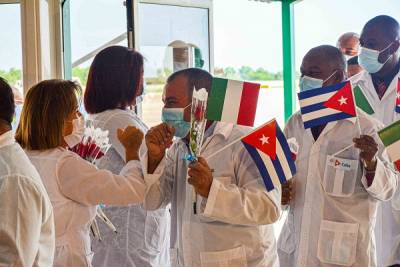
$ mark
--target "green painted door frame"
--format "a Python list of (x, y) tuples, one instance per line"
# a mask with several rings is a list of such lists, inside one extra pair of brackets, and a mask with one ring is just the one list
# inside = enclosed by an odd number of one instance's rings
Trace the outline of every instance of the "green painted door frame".
[(296, 76), (295, 65), (295, 55), (294, 20), (294, 4), (300, 0), (281, 0), (282, 23), (283, 63), (284, 94), (284, 113), (285, 121), (287, 121), (296, 109), (296, 105), (295, 80)]

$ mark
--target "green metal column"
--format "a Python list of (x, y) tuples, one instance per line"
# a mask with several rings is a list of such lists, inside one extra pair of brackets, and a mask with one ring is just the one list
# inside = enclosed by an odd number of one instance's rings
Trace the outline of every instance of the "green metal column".
[(287, 121), (294, 111), (296, 107), (295, 84), (295, 54), (294, 47), (295, 49), (294, 38), (294, 10), (293, 5), (296, 0), (281, 0), (282, 10), (282, 27), (283, 49), (283, 67), (284, 89), (284, 109), (285, 121)]
[(72, 67), (71, 46), (71, 36), (70, 15), (70, 0), (64, 0), (62, 3), (62, 20), (63, 42), (63, 51), (64, 79), (72, 79)]

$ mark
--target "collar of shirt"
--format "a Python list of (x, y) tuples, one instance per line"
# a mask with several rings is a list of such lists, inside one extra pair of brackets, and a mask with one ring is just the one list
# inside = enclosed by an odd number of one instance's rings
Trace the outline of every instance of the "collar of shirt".
[(209, 127), (205, 133), (204, 140), (207, 140), (207, 138), (210, 138), (214, 136), (220, 136), (225, 140), (227, 140), (232, 132), (234, 125), (230, 123), (218, 122), (213, 122), (211, 126)]
[(9, 131), (1, 135), (0, 136), (0, 148), (11, 145), (15, 143), (15, 140), (14, 135), (12, 131)]
[[(219, 122), (215, 122), (215, 120), (205, 132), (204, 135), (203, 143), (209, 138), (213, 137), (214, 136), (220, 136), (224, 138), (224, 140), (228, 139), (230, 135), (232, 132), (234, 125), (230, 123)], [(181, 143), (182, 142), (186, 145), (188, 145), (187, 141), (185, 139), (181, 139)]]
[(216, 122), (213, 122), (208, 129), (207, 128), (204, 134), (204, 140), (205, 140), (213, 135), (216, 125)]
[(383, 77), (382, 78), (377, 76), (376, 74), (371, 74), (372, 81), (376, 91), (379, 97), (382, 98), (385, 93), (389, 87), (392, 81), (399, 72), (400, 70), (400, 60), (399, 62), (395, 68), (389, 73)]

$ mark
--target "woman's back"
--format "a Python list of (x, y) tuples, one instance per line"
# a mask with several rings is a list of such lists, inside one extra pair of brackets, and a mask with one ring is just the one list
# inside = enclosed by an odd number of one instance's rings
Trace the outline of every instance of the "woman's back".
[[(169, 213), (166, 209), (162, 209), (155, 211), (146, 211), (142, 205), (130, 205), (128, 206), (109, 206), (104, 209), (105, 213), (117, 228), (118, 233), (116, 234), (103, 223), (99, 221), (102, 243), (92, 239), (92, 246), (95, 253), (93, 265), (97, 267), (106, 266), (148, 267), (159, 266), (169, 266), (169, 242), (170, 220)], [(116, 135), (116, 129), (126, 127), (128, 124), (134, 126), (146, 133), (147, 127), (132, 111), (116, 109), (99, 113), (91, 116), (95, 126), (109, 131), (109, 136), (112, 146), (105, 156), (98, 162), (98, 167), (107, 169), (114, 173), (119, 173), (125, 162), (123, 149)], [(142, 145), (141, 155), (145, 154), (145, 146)]]

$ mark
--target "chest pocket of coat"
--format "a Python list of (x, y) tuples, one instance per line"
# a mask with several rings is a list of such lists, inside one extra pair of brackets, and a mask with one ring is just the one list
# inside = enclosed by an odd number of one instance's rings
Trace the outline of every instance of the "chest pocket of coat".
[(325, 169), (323, 182), (323, 186), (326, 193), (333, 196), (340, 197), (350, 197), (354, 192), (356, 181), (358, 176), (359, 162), (358, 160), (342, 158), (328, 155), (325, 165)]
[(246, 251), (244, 245), (236, 248), (228, 250), (215, 252), (200, 252), (201, 267), (247, 267)]
[(324, 263), (342, 266), (351, 266), (355, 263), (356, 259), (356, 253), (358, 234), (359, 225), (351, 223), (342, 223), (330, 221), (323, 220), (321, 223), (318, 244), (318, 251), (317, 255), (319, 260)]

